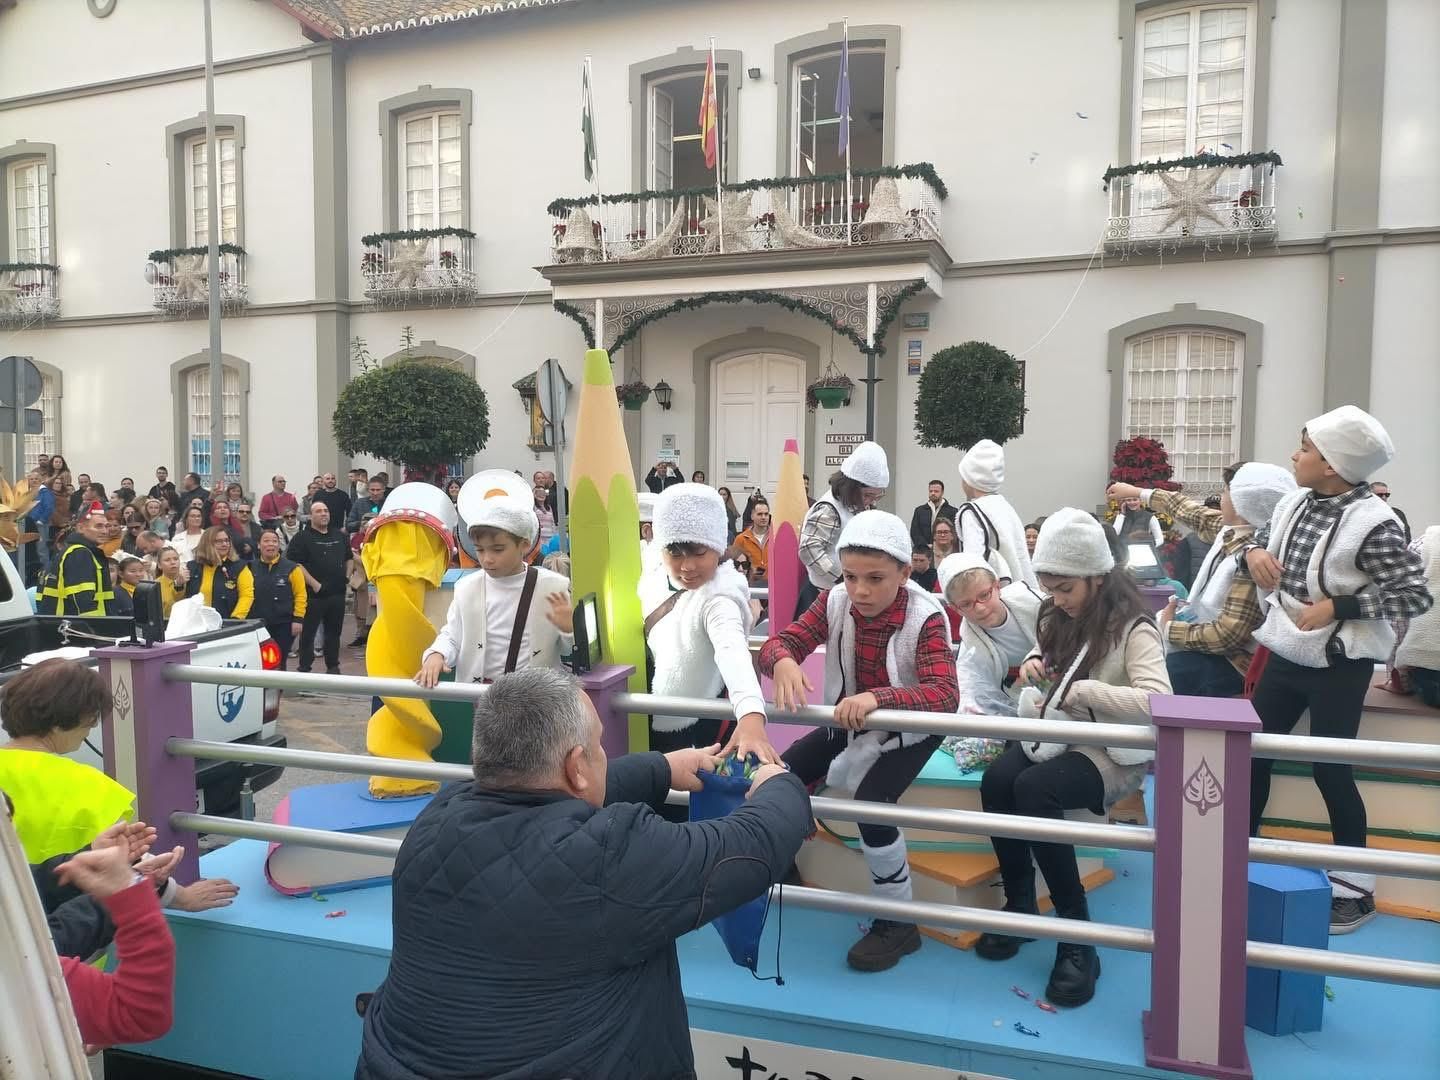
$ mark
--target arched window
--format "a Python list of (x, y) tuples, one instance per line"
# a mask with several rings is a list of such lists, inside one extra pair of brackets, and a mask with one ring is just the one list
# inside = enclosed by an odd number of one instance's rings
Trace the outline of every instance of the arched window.
[(25, 263), (56, 264), (57, 248), (54, 228), (56, 163), (54, 144), (20, 141), (0, 148), (0, 263)]
[[(176, 362), (171, 369), (172, 399), (174, 403), (175, 457), (178, 473), (197, 472), (208, 487), (214, 483), (215, 456), (211, 443), (211, 402), (208, 351), (202, 351)], [(223, 443), (220, 454), (224, 480), (244, 483), (247, 472), (249, 364), (226, 354), (222, 362)]]

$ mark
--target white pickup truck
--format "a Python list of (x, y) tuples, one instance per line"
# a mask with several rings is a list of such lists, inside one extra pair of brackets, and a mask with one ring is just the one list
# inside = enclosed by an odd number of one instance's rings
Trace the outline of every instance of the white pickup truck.
[[(0, 695), (5, 682), (19, 673), (25, 656), (66, 646), (92, 648), (130, 638), (133, 620), (128, 617), (88, 618), (37, 615), (9, 556), (0, 550)], [(287, 740), (277, 733), (280, 691), (244, 687), (195, 684), (191, 689), (195, 739), (283, 746)], [(226, 620), (219, 630), (193, 636), (196, 646), (189, 661), (202, 667), (266, 670), (279, 668), (282, 659), (278, 647), (258, 620)], [(200, 812), (234, 816), (241, 810), (241, 788), (247, 777), (254, 792), (276, 781), (282, 768), (223, 762), (197, 762), (197, 807)], [(97, 727), (73, 758), (103, 769), (102, 730)], [(0, 716), (4, 706), (0, 696)]]

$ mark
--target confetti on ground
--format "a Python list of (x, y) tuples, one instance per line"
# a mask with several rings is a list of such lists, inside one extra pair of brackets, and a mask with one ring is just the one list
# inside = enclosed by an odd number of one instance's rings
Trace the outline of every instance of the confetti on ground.
[(328, 898), (317, 891), (311, 893), (311, 899), (320, 902), (327, 902)]
[(1127, 869), (1122, 869), (1122, 876), (1128, 878), (1130, 875), (1130, 871)]
[(1036, 1030), (1031, 1029), (1022, 1024), (1019, 1020), (1013, 1024), (1013, 1029), (1020, 1034), (1037, 1038), (1041, 1038), (1040, 1033)]
[(1334, 1001), (1336, 996), (1334, 988), (1329, 984), (1324, 985), (1324, 992), (1325, 996), (1328, 1001)]
[(331, 919), (343, 917), (347, 915), (347, 909), (340, 909), (325, 913), (324, 917), (327, 919)]
[(1003, 1022), (1000, 1018), (993, 1019), (993, 1025), (996, 1029), (1003, 1027)]
[(1031, 995), (1025, 990), (1016, 985), (1012, 985), (1011, 992), (1022, 999), (1029, 1000)]
[(1037, 1000), (1036, 1003), (1037, 1007), (1042, 1010), (1051, 1013), (1057, 1013), (1057, 1008), (1048, 1002), (1041, 1000)]

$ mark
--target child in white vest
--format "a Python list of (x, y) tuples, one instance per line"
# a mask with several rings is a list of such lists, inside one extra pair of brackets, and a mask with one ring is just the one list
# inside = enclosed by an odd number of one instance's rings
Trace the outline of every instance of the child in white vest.
[(573, 620), (568, 579), (558, 573), (526, 564), (526, 556), (534, 547), (540, 528), (533, 506), (514, 496), (483, 497), (490, 482), (474, 476), (463, 486), (456, 504), (479, 556), (480, 568), (457, 581), (445, 624), (422, 656), (422, 666), (414, 681), (425, 687), (435, 687), (443, 670), (455, 670), (457, 683), (489, 683), (503, 674), (529, 667), (560, 667), (562, 654), (573, 648)]
[[(904, 522), (889, 513), (871, 510), (857, 514), (845, 527), (837, 546), (844, 587), (825, 590), (795, 622), (765, 643), (760, 656), (761, 671), (774, 679), (776, 706), (791, 709), (803, 705), (814, 688), (798, 665), (821, 645), (826, 646), (824, 704), (834, 704), (838, 727), (820, 727), (796, 741), (782, 759), (807, 786), (821, 782), (853, 791), (857, 800), (896, 803), (940, 745), (941, 736), (867, 730), (866, 717), (877, 709), (954, 713), (959, 701), (954, 659), (941, 599), (910, 582), (912, 539)], [(911, 888), (905, 840), (895, 827), (861, 823), (861, 849), (872, 879), (872, 892), (885, 899), (910, 900)], [(915, 925), (876, 918), (866, 935), (848, 951), (848, 965), (860, 971), (884, 971), (921, 946)]]
[(836, 546), (844, 529), (855, 515), (871, 508), (889, 487), (890, 475), (886, 453), (878, 443), (865, 442), (856, 446), (829, 481), (829, 490), (811, 505), (802, 523), (799, 535), (799, 555), (808, 577), (801, 587), (796, 615), (807, 609), (819, 591), (831, 588), (840, 581), (841, 573)]
[(961, 698), (960, 711), (984, 715), (1016, 715), (1018, 668), (1035, 646), (1038, 614), (1043, 597), (1023, 580), (1003, 585), (989, 564), (979, 554), (964, 552), (946, 557), (938, 570), (944, 598), (963, 616), (957, 661)]
[[(1039, 609), (1036, 647), (1021, 666), (1019, 716), (1131, 724), (1150, 722), (1149, 696), (1171, 692), (1159, 633), (1131, 575), (1117, 569), (1105, 528), (1090, 513), (1065, 507), (1046, 519), (1038, 537), (1033, 565), (1050, 596)], [(1060, 745), (1027, 740), (1011, 742), (999, 759), (988, 766), (980, 788), (985, 811), (1060, 819), (1066, 810), (1088, 808), (1098, 813), (1140, 787), (1153, 752), (1091, 745)], [(1088, 921), (1088, 904), (1072, 845), (991, 836), (999, 863), (1008, 911), (1038, 914), (1034, 868), (1038, 864), (1059, 917)], [(1076, 1007), (1092, 999), (1101, 964), (1093, 946), (1060, 941), (1045, 995), (1052, 1004)], [(976, 944), (976, 954), (991, 961), (1012, 958), (1027, 938), (986, 932)]]
[(999, 576), (1025, 582), (1033, 588), (1037, 583), (1026, 541), (1025, 528), (1013, 507), (999, 492), (1005, 477), (1004, 450), (992, 440), (982, 439), (969, 449), (960, 463), (959, 472), (966, 499), (957, 512), (955, 523), (958, 537), (959, 551), (978, 554), (989, 563)]
[[(1374, 497), (1366, 480), (1393, 458), (1393, 442), (1379, 421), (1353, 405), (1344, 405), (1308, 422), (1292, 460), (1299, 490), (1279, 502), (1267, 528), (1256, 535), (1239, 569), (1260, 587), (1266, 618), (1254, 637), (1272, 652), (1251, 699), (1266, 732), (1289, 733), (1308, 708), (1311, 735), (1355, 739), (1376, 662), (1388, 660), (1395, 640), (1390, 621), (1419, 616), (1433, 605), (1419, 557), (1408, 549), (1403, 528), (1384, 500)], [(1367, 846), (1367, 814), (1349, 765), (1314, 763), (1311, 771), (1328, 809), (1334, 844), (1355, 847)], [(1332, 889), (1331, 934), (1348, 933), (1374, 917), (1374, 876), (1346, 870), (1329, 873)], [(1257, 757), (1252, 764), (1250, 835), (1257, 835), (1269, 794), (1272, 760)]]
[(780, 762), (766, 735), (766, 706), (750, 654), (748, 638), (753, 625), (748, 582), (723, 556), (727, 548), (727, 512), (719, 492), (705, 484), (683, 483), (666, 488), (655, 500), (652, 545), (659, 553), (660, 565), (649, 567), (642, 576), (639, 589), (647, 645), (653, 659), (652, 692), (659, 695), (712, 699), (728, 691), (737, 725), (727, 741), (720, 738), (722, 722), (715, 718), (656, 715), (651, 718), (650, 750), (662, 752), (695, 747), (706, 748), (727, 742), (724, 753), (755, 754), (766, 764)]

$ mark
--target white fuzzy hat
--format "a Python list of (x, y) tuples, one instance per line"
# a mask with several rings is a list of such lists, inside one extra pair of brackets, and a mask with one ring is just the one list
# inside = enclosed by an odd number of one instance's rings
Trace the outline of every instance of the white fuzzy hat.
[[(867, 441), (856, 445), (851, 453), (842, 463), (840, 471), (846, 476), (867, 487), (883, 489), (888, 488), (890, 483), (890, 474), (886, 452), (879, 444)], [(907, 551), (906, 562), (910, 558)]]
[(1032, 560), (1035, 572), (1064, 577), (1085, 577), (1106, 575), (1114, 569), (1115, 563), (1103, 526), (1090, 513), (1066, 506), (1047, 517), (1040, 530)]
[(480, 527), (497, 529), (521, 539), (527, 546), (533, 545), (539, 534), (539, 523), (533, 508), (533, 499), (528, 501), (515, 496), (493, 496), (477, 503), (465, 517), (465, 524), (470, 531)]
[(655, 500), (653, 516), (653, 542), (662, 548), (675, 544), (697, 544), (708, 548), (723, 556), (728, 546), (727, 513), (722, 499), (717, 490), (704, 484), (684, 483), (666, 488)]
[(637, 493), (637, 504), (640, 523), (646, 523), (653, 522), (655, 505), (657, 496), (647, 491)]
[(998, 492), (1004, 482), (1005, 474), (1004, 452), (1001, 446), (988, 439), (982, 439), (971, 446), (960, 462), (959, 473), (964, 484), (988, 494)]
[(1237, 515), (1246, 522), (1258, 528), (1269, 522), (1276, 506), (1284, 496), (1296, 490), (1297, 486), (1292, 473), (1288, 470), (1272, 464), (1261, 462), (1248, 462), (1236, 472), (1229, 485), (1230, 499)]
[(913, 544), (908, 527), (895, 515), (879, 510), (868, 510), (855, 515), (842, 531), (837, 546), (837, 554), (851, 548), (865, 548), (881, 551), (905, 565), (910, 565)]
[(960, 551), (946, 556), (939, 565), (937, 572), (942, 594), (946, 593), (951, 582), (961, 574), (973, 569), (982, 569), (996, 578), (994, 570), (987, 561), (975, 553)]
[(1306, 434), (1335, 472), (1352, 485), (1365, 480), (1387, 464), (1394, 456), (1394, 445), (1387, 431), (1374, 417), (1353, 405), (1343, 405), (1309, 421), (1305, 426)]

